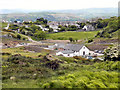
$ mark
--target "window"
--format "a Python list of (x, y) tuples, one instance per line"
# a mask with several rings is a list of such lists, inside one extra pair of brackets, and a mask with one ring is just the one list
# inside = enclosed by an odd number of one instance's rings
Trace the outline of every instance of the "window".
[(91, 53), (88, 54), (91, 55)]

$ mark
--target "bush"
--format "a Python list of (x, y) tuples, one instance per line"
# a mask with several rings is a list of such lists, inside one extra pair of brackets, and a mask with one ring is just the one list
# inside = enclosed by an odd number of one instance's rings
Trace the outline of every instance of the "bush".
[(20, 39), (21, 39), (21, 37), (18, 33), (17, 35), (17, 38)]
[(93, 39), (89, 39), (88, 42), (89, 43), (93, 42)]

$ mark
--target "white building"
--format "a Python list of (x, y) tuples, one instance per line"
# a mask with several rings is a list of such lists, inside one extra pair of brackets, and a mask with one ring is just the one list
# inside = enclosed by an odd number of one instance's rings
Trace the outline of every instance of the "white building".
[(92, 31), (96, 29), (91, 25), (85, 25), (82, 29), (86, 30), (87, 31)]
[(3, 28), (7, 30), (8, 30), (10, 25), (9, 23), (7, 26), (8, 27)]
[(56, 54), (57, 55), (61, 55), (67, 57), (80, 56), (89, 56), (90, 55), (90, 51), (87, 47), (83, 45), (73, 44), (68, 44), (63, 47), (63, 50), (58, 51)]

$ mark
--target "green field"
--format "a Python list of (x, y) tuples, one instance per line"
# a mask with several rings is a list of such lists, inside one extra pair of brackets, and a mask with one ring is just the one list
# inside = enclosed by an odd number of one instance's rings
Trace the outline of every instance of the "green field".
[(68, 40), (71, 36), (71, 38), (80, 40), (81, 39), (92, 38), (96, 35), (98, 31), (94, 31), (84, 32), (76, 32), (68, 31), (70, 32), (65, 32), (55, 33), (49, 34), (47, 35), (47, 39), (60, 40)]

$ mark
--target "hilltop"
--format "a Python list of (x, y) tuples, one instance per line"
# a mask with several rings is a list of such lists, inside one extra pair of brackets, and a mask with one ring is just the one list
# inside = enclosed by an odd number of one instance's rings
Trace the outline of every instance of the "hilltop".
[(33, 10), (18, 10), (20, 9), (11, 10), (7, 9), (9, 10), (1, 10), (2, 14), (1, 13), (3, 20), (9, 20), (13, 21), (17, 19), (23, 20), (25, 21), (30, 20), (34, 21), (38, 18), (42, 17), (47, 19), (49, 21), (81, 21), (89, 19), (101, 17), (102, 18), (108, 18), (113, 16), (117, 16), (118, 14), (118, 9), (116, 8), (90, 8), (88, 9), (71, 10), (51, 10), (47, 11)]

